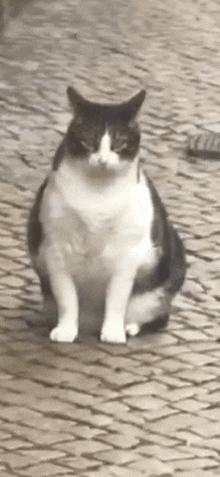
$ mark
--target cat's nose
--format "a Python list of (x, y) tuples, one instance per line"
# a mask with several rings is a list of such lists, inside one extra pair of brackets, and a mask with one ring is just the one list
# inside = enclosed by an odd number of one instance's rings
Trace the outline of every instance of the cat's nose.
[(98, 165), (103, 165), (107, 164), (108, 160), (107, 157), (100, 155), (99, 156), (97, 161)]

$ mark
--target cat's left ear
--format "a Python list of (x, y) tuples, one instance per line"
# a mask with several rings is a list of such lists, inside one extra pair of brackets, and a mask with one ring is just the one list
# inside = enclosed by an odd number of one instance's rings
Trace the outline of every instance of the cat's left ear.
[(68, 86), (67, 89), (67, 95), (71, 105), (75, 113), (84, 105), (86, 101), (81, 94), (76, 91), (74, 87)]
[(146, 92), (143, 88), (139, 93), (134, 96), (129, 100), (125, 103), (123, 104), (123, 108), (125, 116), (128, 121), (131, 121), (135, 119), (144, 101), (146, 94)]

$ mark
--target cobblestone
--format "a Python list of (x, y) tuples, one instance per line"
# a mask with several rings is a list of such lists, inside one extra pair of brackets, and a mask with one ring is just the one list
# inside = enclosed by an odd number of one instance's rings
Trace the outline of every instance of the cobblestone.
[[(186, 156), (188, 137), (210, 131), (219, 133), (219, 98), (220, 30), (219, 21), (220, 7), (217, 0), (174, 2), (169, 0), (164, 3), (147, 0), (102, 2), (98, 0), (79, 2), (34, 0), (25, 4), (21, 12), (12, 16), (5, 29), (4, 40), (0, 46), (0, 109), (1, 113), (0, 182), (0, 464), (0, 477), (49, 477), (54, 476), (105, 477), (214, 477), (220, 474), (219, 443), (219, 362), (220, 358), (219, 337), (220, 261), (219, 214), (220, 163)], [(119, 101), (127, 98), (140, 88), (147, 88), (147, 98), (140, 116), (142, 135), (141, 155), (146, 162), (146, 167), (167, 207), (169, 214), (184, 240), (188, 258), (188, 273), (182, 292), (176, 298), (167, 330), (128, 340), (127, 346), (102, 345), (95, 336), (82, 335), (74, 345), (57, 345), (49, 342), (48, 329), (41, 314), (39, 284), (28, 257), (25, 238), (27, 216), (36, 191), (49, 169), (51, 160), (71, 117), (65, 91), (70, 83), (89, 98), (101, 101)]]

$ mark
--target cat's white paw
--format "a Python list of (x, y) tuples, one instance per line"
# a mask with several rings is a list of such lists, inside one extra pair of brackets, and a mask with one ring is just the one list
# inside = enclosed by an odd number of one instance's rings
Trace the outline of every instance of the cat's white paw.
[(129, 336), (136, 336), (140, 331), (140, 326), (136, 323), (131, 323), (126, 325), (126, 334)]
[(100, 337), (101, 341), (114, 344), (122, 344), (126, 343), (126, 335), (124, 329), (113, 327), (108, 326), (104, 325), (101, 331), (101, 335)]
[(63, 342), (70, 343), (74, 341), (77, 337), (78, 334), (77, 329), (72, 328), (72, 329), (66, 327), (56, 326), (50, 333), (50, 337), (51, 341), (56, 342)]

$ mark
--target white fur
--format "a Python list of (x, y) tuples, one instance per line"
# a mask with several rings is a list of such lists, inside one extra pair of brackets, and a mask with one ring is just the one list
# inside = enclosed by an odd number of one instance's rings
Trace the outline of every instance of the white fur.
[(163, 288), (157, 288), (151, 292), (146, 292), (142, 294), (133, 296), (129, 302), (125, 318), (126, 330), (128, 334), (133, 336), (138, 333), (142, 325), (146, 323), (150, 323), (157, 317), (164, 314), (168, 313), (170, 309), (170, 297), (165, 293)]
[[(128, 309), (128, 323), (133, 324), (137, 314), (137, 321), (142, 322), (145, 311), (149, 305), (149, 298), (141, 304), (133, 297), (128, 307), (129, 298), (136, 272), (141, 265), (149, 269), (154, 267), (158, 259), (158, 250), (154, 248), (151, 238), (151, 228), (153, 217), (153, 207), (150, 192), (143, 181), (137, 184), (137, 161), (122, 166), (118, 165), (119, 172), (112, 174), (98, 171), (94, 175), (93, 165), (77, 161), (73, 162), (66, 156), (57, 171), (52, 173), (43, 196), (40, 219), (44, 226), (46, 238), (40, 248), (38, 260), (40, 265), (46, 267), (49, 274), (53, 293), (58, 304), (58, 325), (51, 333), (51, 339), (58, 341), (72, 341), (76, 338), (78, 329), (78, 314), (77, 291), (81, 291), (82, 296), (87, 296), (97, 304), (106, 296), (104, 320), (101, 333), (101, 340), (112, 342), (125, 342), (125, 314)], [(102, 138), (100, 150), (103, 156), (109, 150), (108, 135)]]
[(112, 150), (111, 149), (111, 139), (110, 135), (108, 131), (106, 131), (101, 140), (99, 150), (96, 152), (91, 154), (89, 160), (90, 164), (96, 166), (100, 165), (105, 167), (108, 169), (113, 169), (118, 167), (119, 163), (119, 158), (117, 153)]

